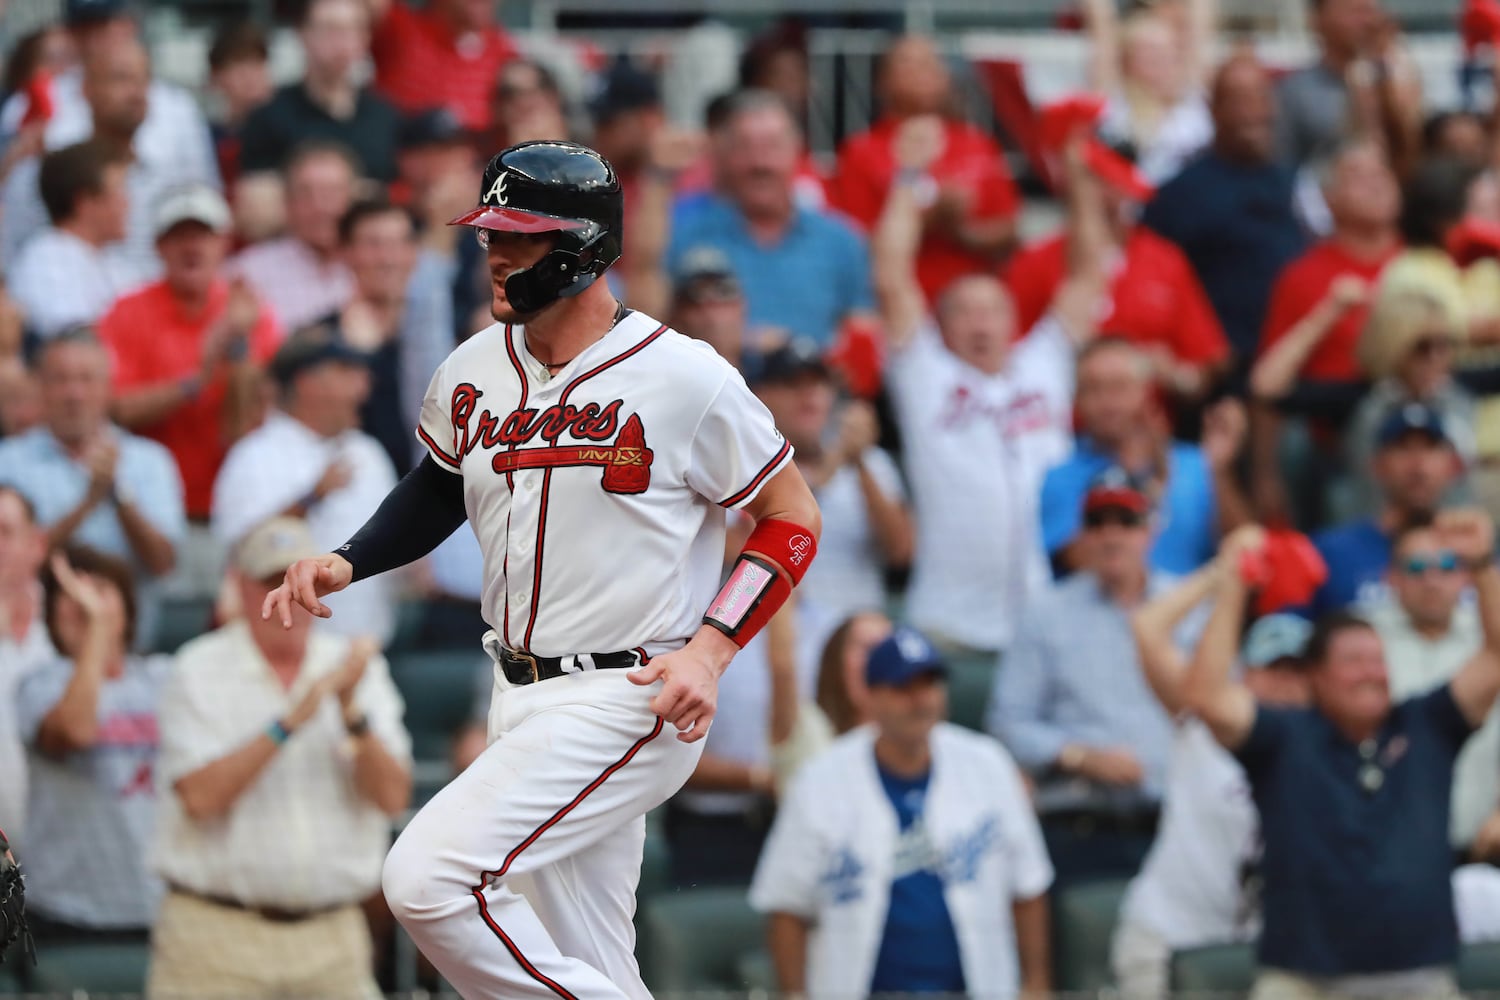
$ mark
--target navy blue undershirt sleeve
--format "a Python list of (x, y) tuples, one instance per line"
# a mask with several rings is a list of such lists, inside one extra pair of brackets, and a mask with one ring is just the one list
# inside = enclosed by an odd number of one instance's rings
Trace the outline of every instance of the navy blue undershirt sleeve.
[(420, 464), (398, 482), (371, 517), (348, 542), (337, 550), (353, 567), (353, 580), (358, 581), (408, 564), (428, 554), (451, 535), (466, 519), (462, 476), (440, 468), (429, 454)]

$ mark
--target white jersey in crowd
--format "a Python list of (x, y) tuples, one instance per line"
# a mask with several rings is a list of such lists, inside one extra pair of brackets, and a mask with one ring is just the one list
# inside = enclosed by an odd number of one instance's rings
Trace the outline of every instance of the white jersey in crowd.
[[(332, 437), (324, 437), (284, 412), (276, 410), (230, 449), (215, 479), (210, 526), (217, 541), (232, 548), (254, 528), (307, 498), (330, 466), (341, 461), (349, 471), (349, 482), (307, 507), (306, 521), (317, 546), (330, 551), (348, 540), (376, 510), (398, 479), (386, 451), (374, 438), (355, 428)], [(368, 636), (385, 645), (394, 635), (396, 624), (396, 579), (380, 574), (324, 598), (334, 615), (318, 622), (318, 629), (349, 637)]]
[(21, 733), (17, 710), (17, 697), (21, 684), (30, 674), (58, 656), (39, 613), (18, 642), (8, 631), (0, 635), (0, 826), (13, 846), (20, 848), (23, 844), (29, 782), (25, 744)]
[(552, 378), (536, 386), (545, 370), (526, 350), (523, 327), (494, 324), (460, 344), (434, 375), (423, 406), (419, 435), (440, 467), (463, 474), (466, 511), (485, 557), (483, 612), (504, 645), (548, 656), (628, 650), (640, 646), (651, 655), (678, 647), (695, 633), (720, 584), (727, 510), (743, 507), (791, 458), (792, 450), (738, 373), (705, 344), (688, 339), (640, 313), (631, 313)]
[[(857, 612), (882, 610), (886, 604), (883, 557), (870, 519), (858, 470), (850, 464), (838, 468), (814, 493), (825, 521), (817, 556), (797, 590), (799, 607), (813, 605), (835, 625)], [(895, 502), (905, 502), (905, 492), (895, 460), (884, 449), (873, 447), (865, 451), (861, 460), (880, 492)]]
[[(866, 725), (847, 734), (801, 770), (781, 805), (751, 886), (750, 901), (757, 911), (791, 913), (812, 923), (808, 947), (807, 994), (816, 997), (853, 997), (868, 994), (885, 925), (899, 839), (898, 819), (880, 779), (874, 755), (875, 729)], [(942, 864), (945, 902), (955, 928), (967, 991), (975, 997), (1013, 997), (1019, 986), (1019, 969), (1011, 911), (1013, 902), (1041, 896), (1051, 884), (1053, 872), (1020, 772), (1002, 745), (988, 737), (942, 722), (931, 732), (932, 768), (923, 814), (926, 831)]]
[(924, 328), (891, 357), (886, 375), (899, 421), (916, 518), (916, 552), (906, 610), (913, 625), (939, 640), (985, 650), (1002, 650), (1010, 643), (1024, 600), (1051, 580), (1041, 540), (1038, 501), (1045, 472), (1070, 452), (1075, 347), (1063, 327), (1049, 315), (1015, 346), (1003, 371), (990, 376), (966, 364), (948, 350), (934, 327)]

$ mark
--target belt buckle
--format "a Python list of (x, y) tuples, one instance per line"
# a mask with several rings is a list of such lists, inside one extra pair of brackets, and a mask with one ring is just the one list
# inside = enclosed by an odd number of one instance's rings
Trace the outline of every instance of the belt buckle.
[(537, 658), (532, 654), (526, 651), (510, 649), (506, 653), (513, 658), (521, 661), (529, 665), (530, 669), (531, 677), (530, 683), (537, 683), (540, 679)]

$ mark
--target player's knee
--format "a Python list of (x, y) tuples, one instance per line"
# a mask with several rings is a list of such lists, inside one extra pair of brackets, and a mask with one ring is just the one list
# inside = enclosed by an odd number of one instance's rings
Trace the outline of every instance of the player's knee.
[(382, 872), (382, 889), (387, 902), (394, 916), (404, 924), (414, 920), (419, 921), (433, 915), (433, 911), (455, 894), (454, 887), (450, 886), (445, 891), (436, 860), (437, 854), (416, 838), (403, 834), (392, 847), (386, 858)]

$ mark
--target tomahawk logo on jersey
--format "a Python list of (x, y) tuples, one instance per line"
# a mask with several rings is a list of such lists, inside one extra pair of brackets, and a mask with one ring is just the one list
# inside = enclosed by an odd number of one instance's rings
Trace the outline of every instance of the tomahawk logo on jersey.
[[(484, 610), (505, 645), (545, 655), (644, 647), (650, 654), (678, 647), (695, 633), (719, 586), (727, 509), (741, 508), (791, 459), (792, 449), (736, 371), (705, 345), (683, 337), (641, 314), (631, 314), (552, 378), (542, 382), (528, 371), (523, 328), (496, 324), (464, 342), (435, 374), (426, 397), (418, 435), (440, 466), (464, 474), (467, 515), (486, 555)], [(548, 559), (563, 545), (596, 558)]]

